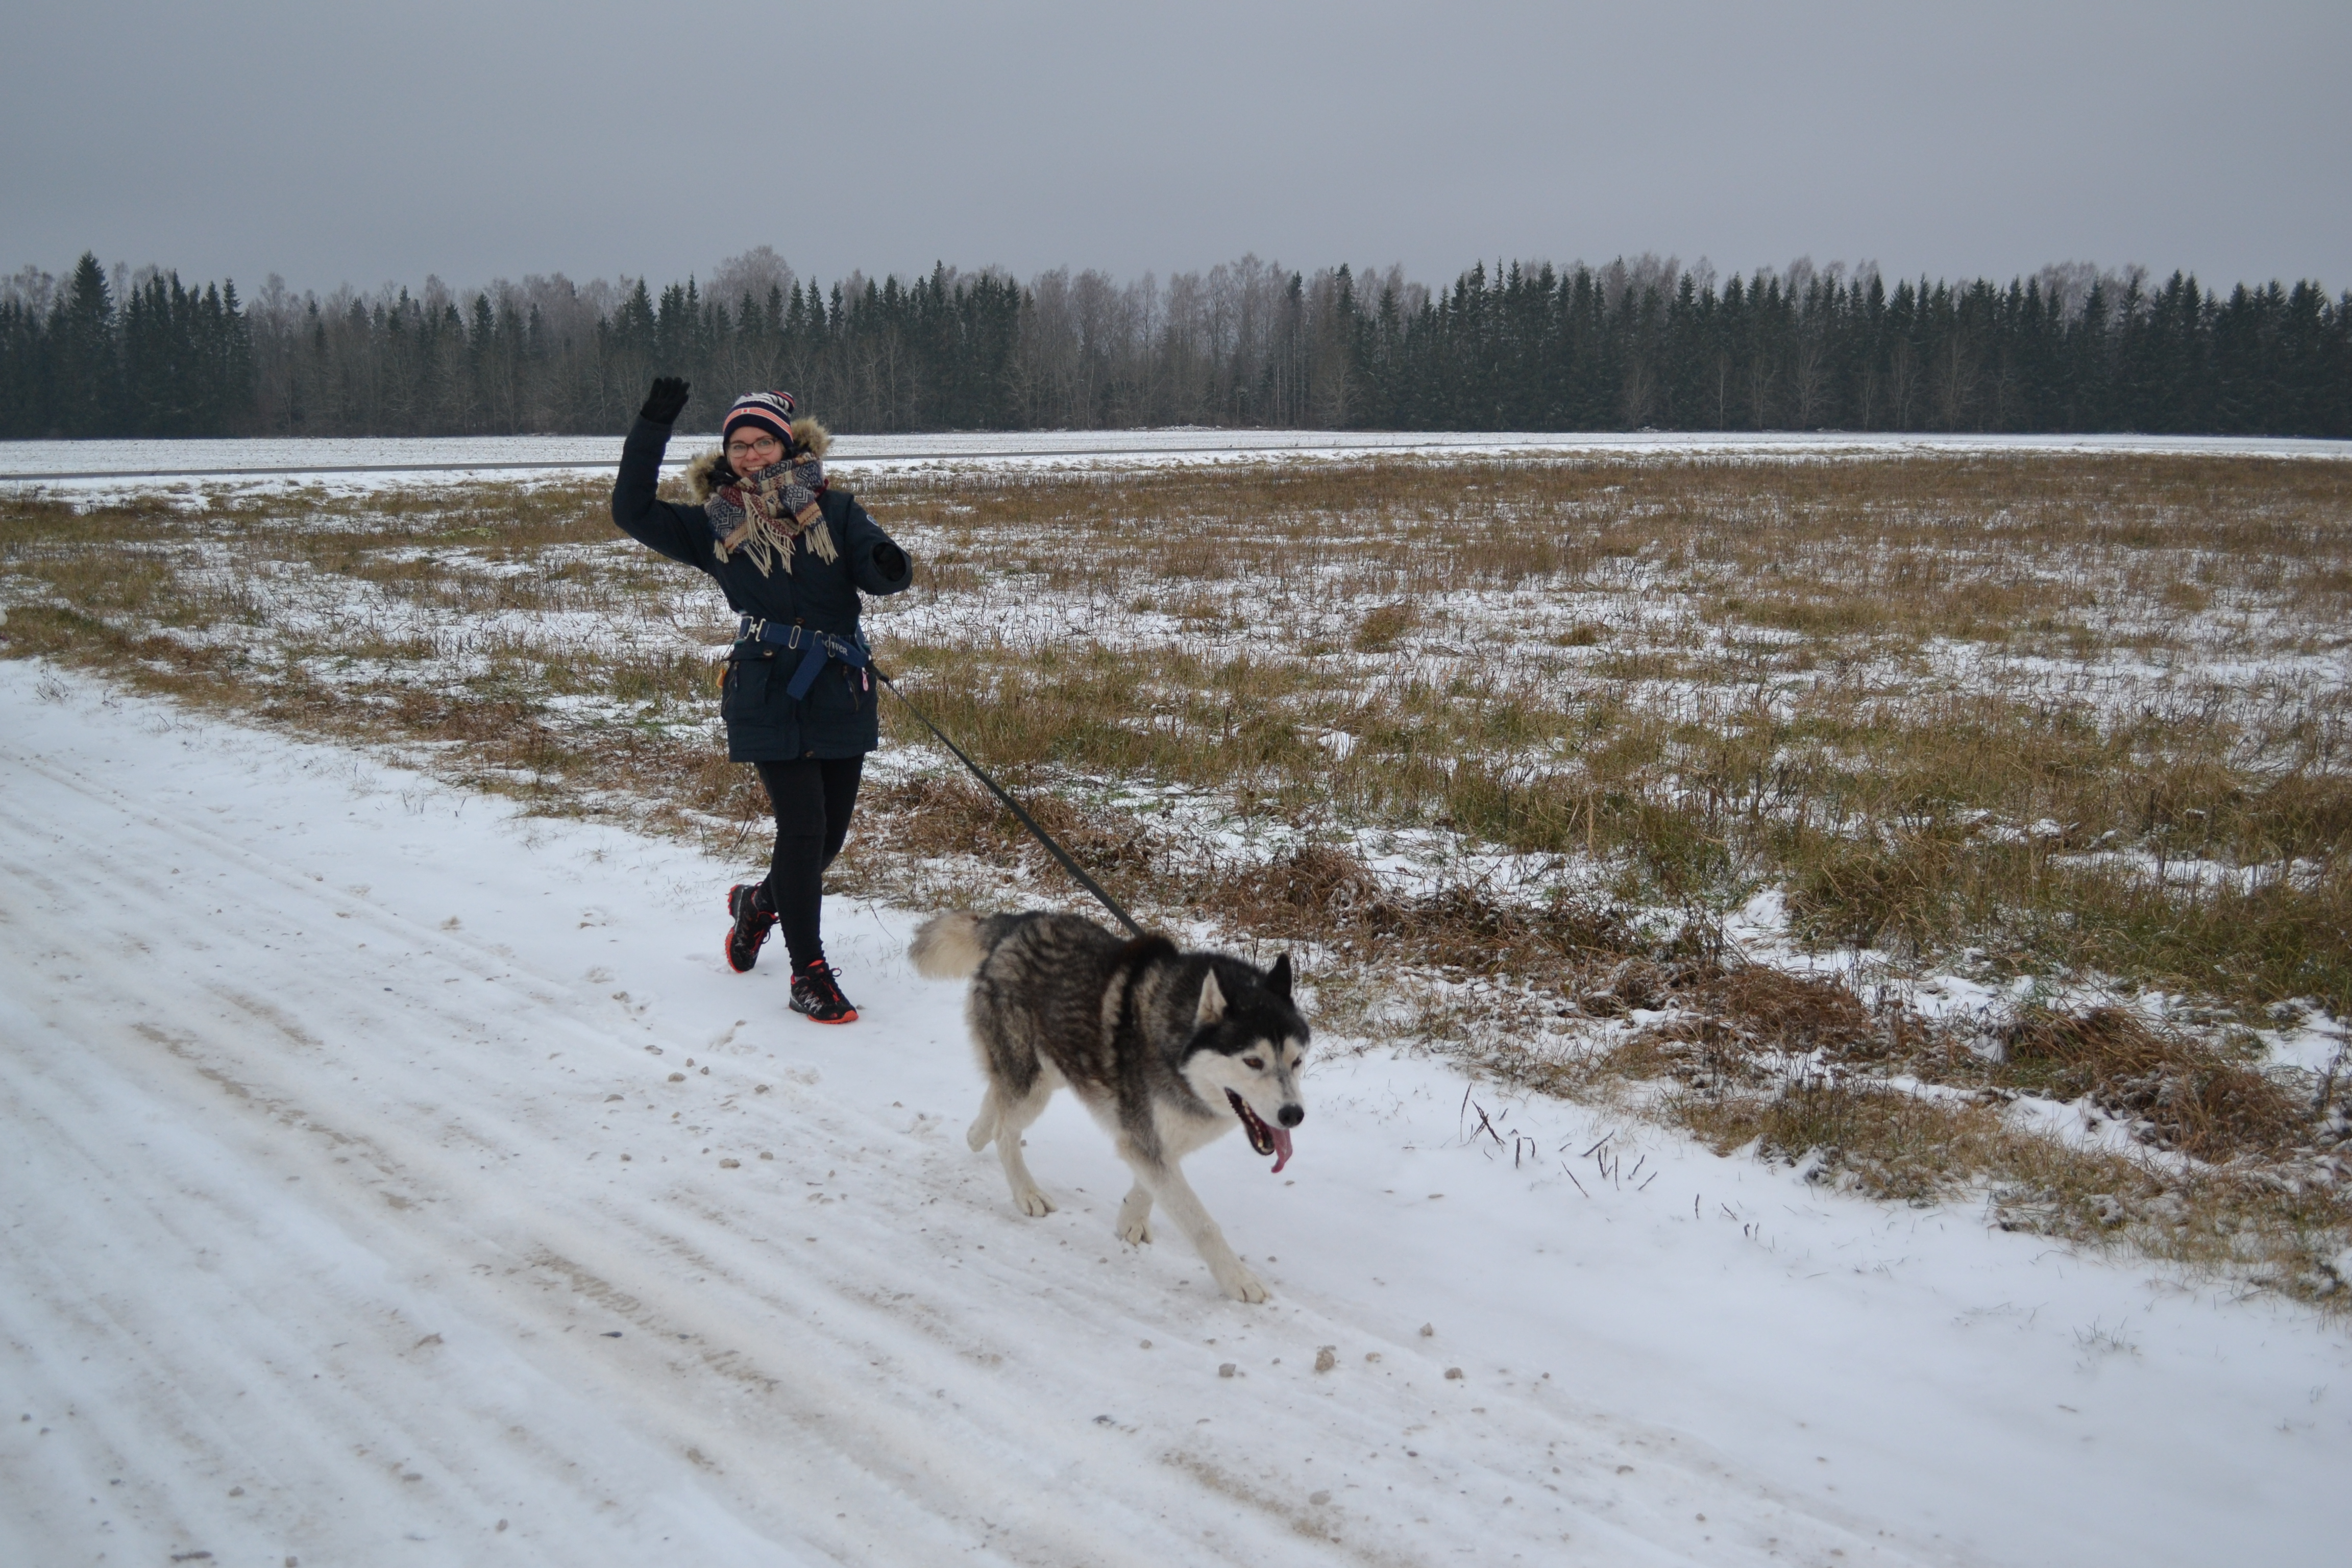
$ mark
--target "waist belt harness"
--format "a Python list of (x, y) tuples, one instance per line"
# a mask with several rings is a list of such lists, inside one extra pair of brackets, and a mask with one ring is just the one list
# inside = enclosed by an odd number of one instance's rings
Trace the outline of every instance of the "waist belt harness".
[(756, 641), (803, 651), (786, 686), (787, 695), (796, 700), (803, 699), (828, 661), (839, 662), (862, 673), (871, 668), (871, 655), (861, 633), (846, 637), (796, 624), (777, 625), (759, 617), (744, 616), (739, 621), (738, 641)]

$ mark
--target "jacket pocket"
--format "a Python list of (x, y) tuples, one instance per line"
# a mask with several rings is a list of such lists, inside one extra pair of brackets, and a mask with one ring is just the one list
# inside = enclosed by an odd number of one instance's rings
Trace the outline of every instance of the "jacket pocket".
[(732, 661), (728, 665), (722, 686), (721, 718), (730, 724), (759, 718), (766, 705), (767, 689), (773, 661), (763, 657)]
[(807, 706), (814, 711), (834, 714), (856, 712), (863, 704), (859, 670), (836, 661), (829, 661), (810, 689), (806, 699)]

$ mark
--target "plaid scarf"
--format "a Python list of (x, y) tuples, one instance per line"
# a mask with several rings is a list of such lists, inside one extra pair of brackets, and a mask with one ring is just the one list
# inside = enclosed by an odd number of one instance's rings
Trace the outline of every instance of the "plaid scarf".
[(810, 552), (827, 563), (838, 558), (835, 545), (822, 514), (800, 521), (828, 486), (820, 459), (805, 453), (797, 463), (788, 457), (764, 469), (717, 490), (705, 504), (713, 531), (715, 554), (724, 563), (739, 548), (747, 552), (763, 577), (770, 574), (780, 558), (788, 574), (792, 572), (793, 542), (803, 538)]

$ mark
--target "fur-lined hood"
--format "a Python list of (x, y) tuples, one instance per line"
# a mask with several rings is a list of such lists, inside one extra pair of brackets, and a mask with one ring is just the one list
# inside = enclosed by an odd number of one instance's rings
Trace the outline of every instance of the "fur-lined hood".
[[(719, 467), (724, 455), (722, 448), (714, 448), (692, 458), (685, 473), (690, 492), (696, 504), (707, 502), (719, 487), (712, 479), (713, 471)], [(812, 416), (803, 416), (794, 421), (792, 429), (795, 448), (803, 448), (821, 461), (829, 450), (831, 437), (828, 430)]]

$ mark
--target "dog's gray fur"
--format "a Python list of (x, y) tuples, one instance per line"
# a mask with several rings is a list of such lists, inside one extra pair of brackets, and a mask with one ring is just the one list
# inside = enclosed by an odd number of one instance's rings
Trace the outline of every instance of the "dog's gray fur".
[(936, 978), (971, 977), (966, 1015), (989, 1088), (967, 1139), (975, 1152), (994, 1141), (1015, 1203), (1030, 1216), (1047, 1215), (1055, 1206), (1037, 1187), (1022, 1157), (1022, 1132), (1041, 1114), (1055, 1089), (1066, 1084), (1109, 1132), (1136, 1179), (1118, 1211), (1117, 1232), (1131, 1245), (1151, 1240), (1149, 1218), (1155, 1201), (1192, 1240), (1224, 1292), (1243, 1301), (1264, 1301), (1266, 1290), (1234, 1254), (1180, 1171), (1184, 1156), (1240, 1124), (1262, 1154), (1288, 1147), (1288, 1131), (1304, 1119), (1296, 1077), (1310, 1034), (1291, 999), (1291, 973), (1286, 953), (1267, 972), (1229, 955), (1180, 952), (1163, 938), (1127, 942), (1082, 918), (1048, 912), (983, 917), (960, 912), (938, 915), (920, 927), (909, 952), (919, 973)]

